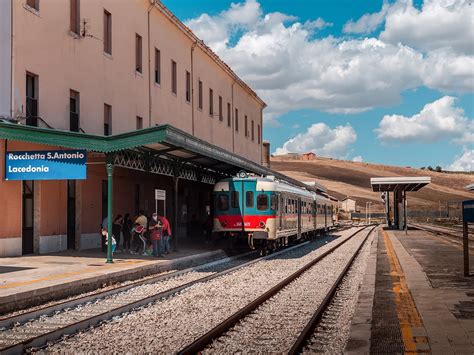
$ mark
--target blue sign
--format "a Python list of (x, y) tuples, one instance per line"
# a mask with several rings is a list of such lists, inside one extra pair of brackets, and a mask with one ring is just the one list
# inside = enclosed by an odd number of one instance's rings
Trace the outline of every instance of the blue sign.
[(474, 200), (468, 200), (462, 202), (463, 214), (463, 221), (466, 222), (470, 223), (474, 223)]
[(56, 180), (79, 179), (86, 179), (86, 170), (87, 152), (84, 150), (52, 150), (50, 151), (15, 151), (6, 152), (5, 157), (5, 180)]

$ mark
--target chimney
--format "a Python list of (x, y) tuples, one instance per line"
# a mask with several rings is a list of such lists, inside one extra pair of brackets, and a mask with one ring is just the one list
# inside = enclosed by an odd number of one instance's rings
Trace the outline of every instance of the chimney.
[(270, 168), (270, 142), (266, 141), (263, 141), (262, 146), (263, 144), (262, 153), (262, 165), (266, 167)]

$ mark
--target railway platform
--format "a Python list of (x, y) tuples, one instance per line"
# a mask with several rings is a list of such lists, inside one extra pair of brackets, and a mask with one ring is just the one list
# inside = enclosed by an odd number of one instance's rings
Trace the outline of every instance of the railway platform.
[[(350, 339), (346, 348), (346, 353), (423, 353), (446, 354), (474, 354), (474, 277), (464, 277), (462, 246), (444, 238), (422, 230), (410, 229), (407, 235), (402, 231), (380, 229), (378, 236), (373, 244), (352, 324)], [(471, 263), (471, 275), (474, 270)], [(471, 255), (474, 261), (474, 251)]]
[(9, 258), (0, 258), (0, 313), (5, 313), (57, 299), (95, 290), (113, 284), (173, 270), (181, 269), (221, 258), (226, 256), (223, 250), (194, 243), (183, 244), (179, 250), (159, 258), (121, 253), (114, 253), (114, 263), (106, 264), (106, 255), (99, 250), (79, 251), (68, 251), (44, 255), (37, 255)]

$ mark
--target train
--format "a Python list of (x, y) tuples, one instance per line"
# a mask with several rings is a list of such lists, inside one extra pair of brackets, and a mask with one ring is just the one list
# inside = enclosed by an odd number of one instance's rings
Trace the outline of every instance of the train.
[(328, 230), (334, 226), (334, 214), (333, 201), (326, 197), (304, 188), (295, 186), (271, 176), (264, 177), (248, 175), (228, 178), (219, 181), (215, 184), (213, 194), (214, 207), (213, 222), (213, 232), (216, 238), (223, 239), (229, 243), (229, 247), (244, 242), (252, 249), (259, 248), (267, 253), (301, 239), (307, 239)]

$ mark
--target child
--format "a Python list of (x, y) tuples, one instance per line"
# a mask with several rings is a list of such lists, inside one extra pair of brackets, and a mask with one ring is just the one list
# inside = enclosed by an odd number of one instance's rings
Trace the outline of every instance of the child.
[[(102, 234), (105, 239), (105, 244), (108, 245), (108, 234), (107, 229), (103, 228), (102, 230)], [(113, 235), (112, 234), (111, 240), (112, 238), (112, 245), (111, 247), (112, 251), (112, 255), (115, 251), (116, 247), (116, 241)]]

